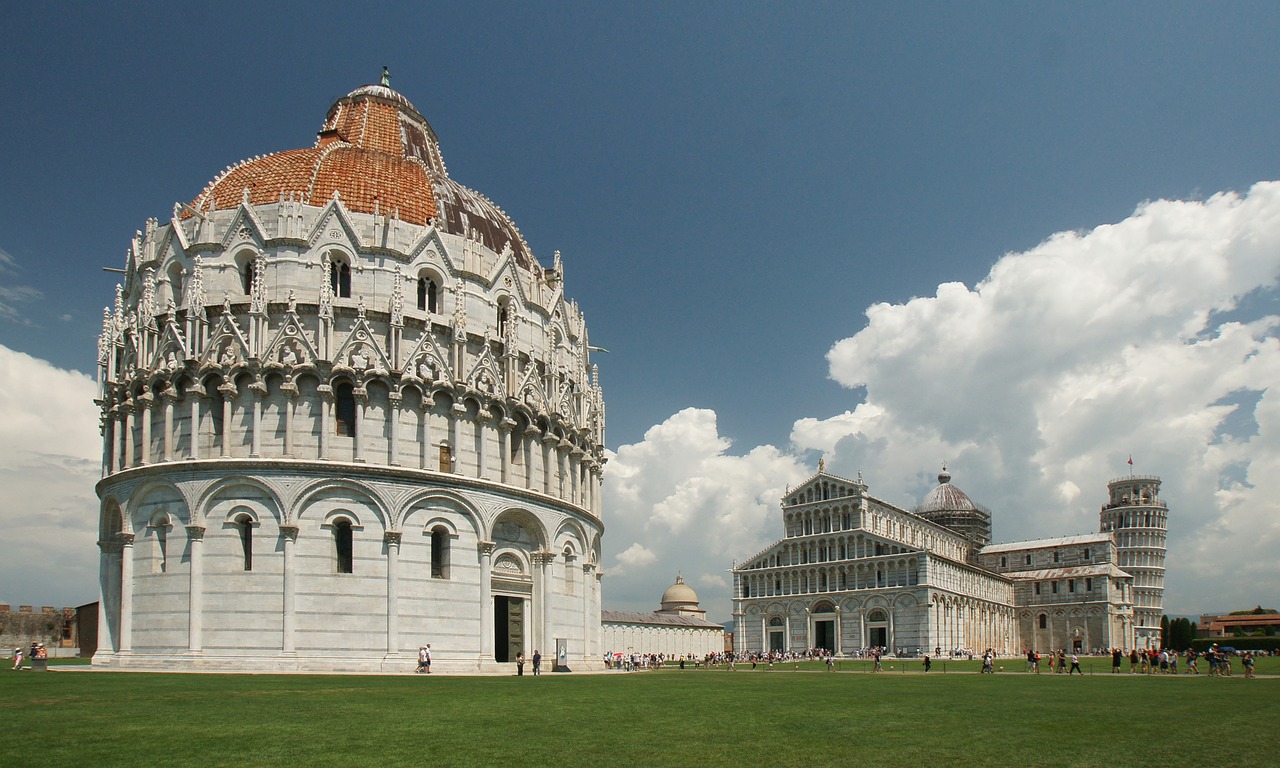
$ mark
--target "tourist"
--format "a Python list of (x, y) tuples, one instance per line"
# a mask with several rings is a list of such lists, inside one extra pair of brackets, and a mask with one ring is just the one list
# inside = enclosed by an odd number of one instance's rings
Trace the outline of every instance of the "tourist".
[(427, 646), (425, 645), (419, 647), (418, 658), (418, 664), (415, 673), (424, 673), (429, 672), (430, 656)]
[(873, 672), (882, 672), (881, 656), (878, 647), (872, 654), (874, 663)]
[(432, 660), (431, 651), (431, 646), (428, 642), (425, 646), (423, 657), (425, 660), (425, 670), (429, 675), (431, 672), (431, 664)]
[(1083, 675), (1079, 662), (1079, 658), (1077, 654), (1073, 652), (1071, 659), (1071, 665), (1067, 675), (1070, 675), (1078, 672)]
[(1169, 655), (1169, 668), (1170, 674), (1176, 675), (1178, 672), (1178, 652), (1170, 650)]
[(1188, 649), (1185, 655), (1187, 667), (1186, 673), (1193, 673), (1198, 675), (1198, 667), (1197, 663), (1198, 659), (1198, 653), (1192, 649)]
[(14, 651), (14, 664), (13, 669), (19, 672), (22, 668), (23, 658), (23, 651), (21, 647), (17, 647)]
[(542, 657), (538, 649), (535, 649), (532, 658), (532, 671), (534, 676), (540, 675), (540, 668)]
[(518, 652), (515, 660), (517, 667), (517, 676), (523, 676), (524, 672), (524, 668), (525, 660), (522, 652)]
[(1139, 660), (1139, 657), (1137, 649), (1132, 649), (1129, 656), (1130, 664), (1130, 674), (1135, 673)]
[(929, 672), (931, 668), (931, 662), (930, 657), (927, 653), (923, 659), (924, 672)]
[(1252, 652), (1246, 651), (1243, 655), (1242, 662), (1245, 672), (1244, 677), (1247, 679), (1252, 679), (1255, 677), (1254, 672), (1254, 657)]
[(1122, 651), (1118, 647), (1112, 649), (1112, 673), (1119, 673), (1121, 670), (1123, 655)]

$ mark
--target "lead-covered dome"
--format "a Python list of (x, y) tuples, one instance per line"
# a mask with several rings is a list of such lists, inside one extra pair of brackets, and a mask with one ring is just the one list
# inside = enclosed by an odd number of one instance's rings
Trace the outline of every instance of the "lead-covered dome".
[(991, 539), (991, 517), (990, 512), (974, 503), (965, 492), (951, 484), (951, 474), (944, 468), (937, 477), (939, 484), (929, 492), (915, 510), (915, 514), (927, 520), (947, 527), (968, 538), (980, 547), (989, 543)]
[(675, 583), (664, 591), (661, 601), (661, 609), (665, 611), (674, 611), (694, 609), (699, 609), (699, 600), (694, 590), (685, 583), (682, 576), (678, 575)]
[(968, 511), (976, 509), (976, 505), (972, 502), (965, 492), (950, 483), (951, 475), (944, 469), (937, 477), (939, 485), (929, 492), (916, 509), (916, 514), (923, 515), (932, 513), (958, 511)]
[(251, 205), (263, 205), (288, 199), (319, 206), (336, 194), (348, 210), (392, 217), (418, 225), (434, 223), (443, 231), (477, 240), (498, 254), (510, 247), (520, 267), (531, 268), (536, 264), (527, 245), (512, 220), (490, 200), (449, 178), (433, 128), (412, 104), (385, 83), (362, 86), (336, 101), (329, 109), (314, 146), (255, 157), (229, 167), (211, 181), (190, 206), (196, 211), (231, 208), (246, 200)]

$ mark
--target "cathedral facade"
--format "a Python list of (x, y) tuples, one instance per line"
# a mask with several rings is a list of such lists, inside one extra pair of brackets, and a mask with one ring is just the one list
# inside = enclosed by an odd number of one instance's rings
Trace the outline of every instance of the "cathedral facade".
[(1110, 501), (1101, 509), (1099, 534), (991, 545), (991, 515), (953, 485), (945, 469), (936, 486), (913, 512), (869, 496), (866, 484), (829, 474), (820, 466), (818, 473), (787, 494), (782, 503), (784, 538), (733, 567), (735, 642), (744, 651), (793, 651), (820, 648), (841, 655), (878, 647), (905, 653), (949, 653), (990, 648), (1004, 654), (1062, 649), (1081, 652), (1105, 648), (1145, 648), (1159, 646), (1167, 509), (1159, 497), (1159, 477), (1129, 477), (1110, 482)]
[(604, 402), (582, 312), (564, 293), (565, 271), (558, 253), (545, 268), (499, 206), (449, 177), (433, 128), (384, 75), (383, 83), (358, 88), (330, 106), (314, 146), (252, 158), (221, 171), (189, 204), (176, 204), (168, 222), (149, 221), (128, 247), (122, 284), (104, 315), (98, 362), (104, 457), (99, 526), (101, 638), (94, 665), (144, 668), (193, 667), (295, 670), (412, 670), (418, 646), (430, 643), (439, 668), (483, 671), (538, 649), (565, 649), (573, 664), (594, 663), (600, 652), (601, 475), (604, 459)]

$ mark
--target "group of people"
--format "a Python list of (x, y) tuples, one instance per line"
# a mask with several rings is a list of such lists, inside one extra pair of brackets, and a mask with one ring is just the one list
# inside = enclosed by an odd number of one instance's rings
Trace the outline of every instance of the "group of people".
[[(1079, 655), (1076, 651), (1070, 654), (1068, 667), (1068, 657), (1065, 649), (1047, 652), (1049, 672), (1061, 674), (1065, 672), (1069, 675), (1077, 673), (1083, 675), (1079, 660)], [(1026, 653), (1026, 671), (1030, 673), (1039, 674), (1041, 662), (1043, 658), (1039, 651), (1029, 650)]]
[[(531, 657), (532, 665), (532, 674), (536, 676), (540, 675), (542, 656), (538, 649), (534, 649)], [(518, 652), (515, 659), (517, 667), (517, 676), (524, 676), (524, 668), (526, 661), (523, 652)]]
[(23, 663), (25, 658), (33, 662), (36, 660), (43, 660), (48, 658), (47, 649), (43, 643), (33, 642), (30, 647), (29, 652), (24, 657), (24, 652), (22, 648), (18, 647), (14, 649), (14, 670), (19, 670), (23, 669)]

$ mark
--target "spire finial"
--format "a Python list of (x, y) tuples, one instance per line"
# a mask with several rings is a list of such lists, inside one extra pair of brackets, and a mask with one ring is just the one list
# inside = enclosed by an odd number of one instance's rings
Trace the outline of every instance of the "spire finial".
[(381, 75), (380, 84), (385, 87), (390, 87), (391, 75), (387, 66), (383, 66)]

